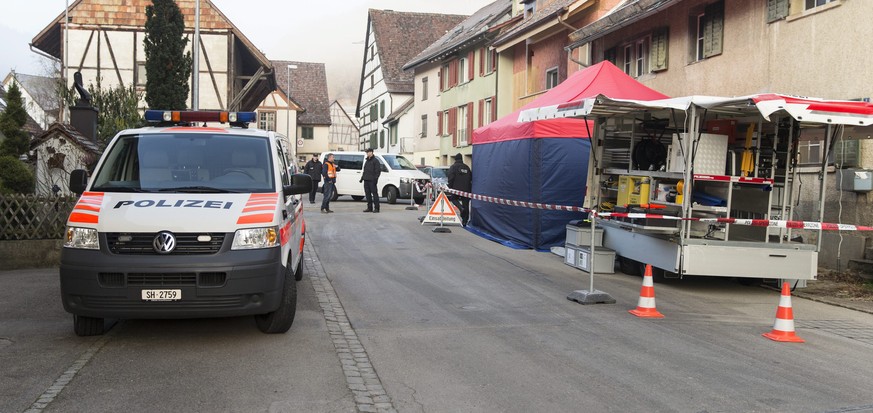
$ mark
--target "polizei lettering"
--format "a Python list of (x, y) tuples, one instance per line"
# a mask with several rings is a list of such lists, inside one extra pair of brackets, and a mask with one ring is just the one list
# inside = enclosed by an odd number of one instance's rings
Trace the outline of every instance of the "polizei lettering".
[(113, 209), (118, 209), (124, 207), (149, 208), (197, 208), (220, 209), (229, 209), (233, 206), (233, 201), (203, 200), (175, 200), (175, 201), (163, 199), (152, 200), (150, 199), (145, 199), (141, 200), (130, 200), (117, 202)]

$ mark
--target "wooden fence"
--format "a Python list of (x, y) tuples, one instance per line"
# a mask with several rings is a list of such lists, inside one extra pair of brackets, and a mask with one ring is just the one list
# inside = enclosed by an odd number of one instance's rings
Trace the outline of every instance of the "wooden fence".
[(62, 239), (66, 221), (77, 200), (77, 197), (64, 197), (25, 195), (16, 194), (12, 195), (0, 195), (0, 241), (9, 240), (23, 240)]

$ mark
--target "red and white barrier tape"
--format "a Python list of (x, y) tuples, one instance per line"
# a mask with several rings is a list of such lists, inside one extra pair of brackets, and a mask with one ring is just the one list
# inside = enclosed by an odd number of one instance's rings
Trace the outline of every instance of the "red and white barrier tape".
[[(682, 221), (690, 221), (714, 223), (721, 223), (750, 226), (816, 230), (864, 231), (873, 231), (873, 227), (856, 225), (800, 221), (753, 219), (723, 218), (698, 218), (694, 217), (686, 218), (658, 214), (636, 213), (597, 212), (597, 216), (605, 218), (654, 219), (660, 219)], [(469, 193), (446, 188), (445, 192), (472, 199), (504, 205), (546, 210), (591, 213), (591, 209), (582, 207), (554, 205), (511, 200)]]

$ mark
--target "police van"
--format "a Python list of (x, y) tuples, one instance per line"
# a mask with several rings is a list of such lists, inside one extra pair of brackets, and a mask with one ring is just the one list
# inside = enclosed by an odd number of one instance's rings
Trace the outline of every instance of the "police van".
[[(266, 333), (285, 333), (292, 325), (296, 310), (296, 281), (301, 280), (305, 227), (300, 194), (309, 192), (312, 182), (307, 174), (290, 175), (283, 137), (273, 132), (246, 128), (256, 117), (254, 112), (169, 111), (147, 110), (144, 116), (151, 126), (119, 132), (108, 145), (90, 177), (84, 169), (71, 172), (70, 190), (81, 195), (69, 217), (61, 256), (60, 277), (63, 307), (73, 315), (75, 333), (81, 336), (98, 335), (104, 332), (104, 319), (169, 318), (191, 318), (254, 315), (258, 329)], [(218, 122), (231, 127), (209, 127), (206, 122)]]

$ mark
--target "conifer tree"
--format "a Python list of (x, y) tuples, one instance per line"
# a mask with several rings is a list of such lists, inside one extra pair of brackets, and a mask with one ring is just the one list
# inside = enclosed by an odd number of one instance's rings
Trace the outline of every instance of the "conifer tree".
[(151, 5), (146, 7), (146, 33), (144, 41), (144, 49), (146, 57), (146, 101), (149, 107), (156, 109), (179, 110), (187, 108), (186, 101), (190, 93), (189, 80), (191, 73), (192, 58), (190, 52), (184, 52), (188, 41), (184, 34), (184, 21), (182, 13), (174, 0), (153, 0)]
[(12, 82), (8, 90), (6, 96), (6, 108), (4, 112), (0, 113), (0, 132), (5, 138), (0, 146), (0, 155), (7, 155), (16, 158), (25, 153), (29, 148), (29, 138), (27, 133), (22, 129), (27, 120), (27, 115), (20, 90), (15, 82)]

